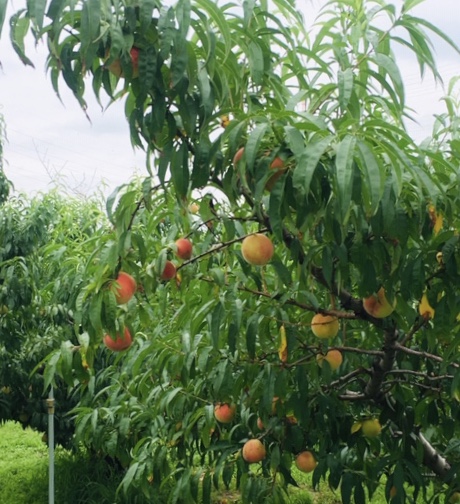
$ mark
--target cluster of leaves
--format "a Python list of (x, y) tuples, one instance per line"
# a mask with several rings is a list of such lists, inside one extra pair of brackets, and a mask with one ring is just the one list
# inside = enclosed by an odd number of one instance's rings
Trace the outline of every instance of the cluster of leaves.
[[(47, 36), (52, 83), (57, 91), (61, 76), (85, 109), (85, 77), (90, 74), (97, 97), (103, 89), (113, 101), (123, 97), (133, 143), (147, 151), (149, 178), (120, 188), (106, 203), (111, 228), (95, 235), (90, 254), (87, 240), (80, 265), (64, 262), (57, 278), (67, 279), (72, 318), (60, 348), (48, 356), (44, 386), (60, 376), (80, 400), (75, 410), (76, 439), (95, 451), (109, 455), (127, 469), (122, 488), (131, 493), (136, 487), (150, 499), (166, 491), (171, 502), (210, 502), (212, 486), (237, 484), (245, 502), (282, 502), (286, 485), (295, 484), (290, 472), (294, 456), (306, 448), (313, 450), (318, 461), (313, 480), (327, 479), (333, 488), (340, 488), (343, 501), (366, 502), (383, 475), (387, 475), (387, 496), (395, 503), (415, 500), (427, 487), (427, 469), (455, 490), (460, 459), (458, 385), (459, 225), (457, 104), (452, 94), (446, 100), (448, 113), (439, 117), (433, 139), (418, 146), (405, 129), (407, 114), (403, 83), (393, 51), (398, 44), (410, 49), (424, 70), (439, 77), (427, 33), (438, 35), (456, 50), (455, 44), (434, 26), (410, 13), (419, 0), (405, 0), (400, 11), (383, 0), (330, 1), (322, 12), (311, 40), (291, 0), (219, 6), (209, 0), (180, 0), (173, 7), (146, 0), (134, 6), (129, 2), (50, 2), (34, 1), (11, 18), (13, 46), (25, 63), (24, 38), (30, 23), (37, 39)], [(268, 267), (254, 268), (245, 263), (237, 244), (255, 231), (269, 233), (275, 244), (275, 256)], [(185, 235), (193, 242), (194, 257), (180, 264), (174, 282), (160, 281), (165, 261), (174, 257), (174, 240)], [(136, 336), (134, 345), (124, 354), (114, 356), (100, 350), (102, 334), (128, 326)], [(341, 319), (341, 331), (335, 340), (317, 343), (309, 328), (314, 312), (322, 312)], [(383, 322), (364, 312), (362, 300), (382, 287), (398, 308)], [(110, 285), (120, 268), (132, 274), (140, 285), (135, 299), (118, 307)], [(249, 466), (239, 455), (242, 444), (251, 436), (262, 439), (269, 453), (259, 467)], [(215, 423), (213, 404), (228, 401), (237, 404), (238, 418), (228, 426)], [(337, 375), (326, 365), (319, 369), (315, 356), (334, 346), (345, 357)], [(355, 427), (366, 417), (378, 417), (384, 428), (379, 438), (368, 440)], [(271, 163), (279, 157), (283, 166), (274, 184)], [(189, 202), (200, 194), (199, 214), (190, 213)], [(429, 319), (419, 307), (423, 295), (431, 308)], [(280, 332), (287, 337), (280, 360)], [(245, 150), (239, 162), (232, 161), (241, 146)], [(132, 48), (138, 49), (138, 61), (131, 57)]]

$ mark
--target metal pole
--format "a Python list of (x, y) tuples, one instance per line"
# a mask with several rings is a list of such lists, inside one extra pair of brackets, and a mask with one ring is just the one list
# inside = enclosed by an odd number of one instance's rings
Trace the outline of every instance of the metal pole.
[(48, 434), (49, 456), (49, 504), (54, 504), (54, 437), (54, 417), (55, 403), (53, 390), (53, 386), (51, 385), (47, 401), (48, 413)]

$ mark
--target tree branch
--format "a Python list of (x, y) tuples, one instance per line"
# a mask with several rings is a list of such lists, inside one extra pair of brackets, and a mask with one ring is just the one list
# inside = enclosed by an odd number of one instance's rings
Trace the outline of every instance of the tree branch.
[(446, 482), (453, 477), (450, 473), (451, 467), (448, 461), (437, 452), (437, 451), (431, 444), (424, 436), (420, 431), (418, 434), (412, 434), (413, 437), (419, 441), (422, 446), (423, 450), (423, 463), (430, 469), (439, 477)]
[[(422, 358), (433, 360), (437, 362), (443, 363), (445, 361), (441, 357), (427, 352), (415, 350), (407, 347), (397, 342), (394, 347), (399, 351), (412, 355), (418, 356)], [(448, 364), (456, 368), (460, 368), (460, 364), (453, 362), (451, 362)]]
[(383, 399), (382, 386), (385, 376), (393, 367), (396, 353), (396, 341), (398, 337), (398, 331), (395, 329), (391, 330), (385, 330), (384, 335), (383, 358), (377, 358), (374, 360), (373, 367), (372, 376), (365, 388), (364, 393), (368, 398), (373, 398), (376, 402), (380, 402)]

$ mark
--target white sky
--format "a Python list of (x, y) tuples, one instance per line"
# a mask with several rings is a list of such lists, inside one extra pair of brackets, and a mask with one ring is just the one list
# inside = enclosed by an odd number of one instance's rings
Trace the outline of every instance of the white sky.
[[(89, 81), (87, 97), (92, 124), (89, 123), (78, 104), (64, 84), (61, 85), (62, 104), (54, 93), (50, 80), (45, 73), (44, 52), (30, 45), (28, 53), (35, 64), (35, 69), (23, 66), (10, 45), (8, 19), (6, 19), (0, 44), (0, 111), (6, 122), (8, 141), (5, 147), (6, 172), (18, 191), (30, 193), (47, 190), (54, 186), (53, 180), (57, 180), (78, 194), (87, 194), (101, 189), (106, 195), (118, 185), (126, 181), (135, 173), (146, 174), (144, 153), (140, 151), (134, 152), (130, 144), (128, 124), (124, 116), (123, 101), (116, 103), (103, 113), (96, 102)], [(410, 126), (412, 133), (419, 141), (430, 134), (433, 122), (433, 115), (444, 111), (440, 98), (444, 93), (442, 88), (435, 86), (430, 77), (421, 83), (416, 61), (401, 53), (400, 65), (405, 79), (408, 105), (415, 109), (418, 123)], [(460, 45), (460, 9), (459, 0), (426, 0), (413, 12), (439, 27)], [(460, 75), (460, 58), (433, 34), (432, 39), (436, 46), (439, 70), (446, 83), (455, 75)], [(299, 6), (304, 11), (307, 25), (311, 25), (325, 0), (298, 0)], [(20, 1), (14, 3), (15, 10), (20, 8)], [(397, 5), (401, 5), (401, 0), (393, 0)]]

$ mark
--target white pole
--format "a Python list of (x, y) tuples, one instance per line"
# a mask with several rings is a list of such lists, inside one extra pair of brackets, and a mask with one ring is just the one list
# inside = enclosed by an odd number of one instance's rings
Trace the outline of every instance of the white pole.
[(49, 504), (54, 504), (54, 438), (54, 415), (55, 403), (53, 391), (53, 386), (51, 385), (47, 401), (48, 413), (48, 434), (49, 456)]

